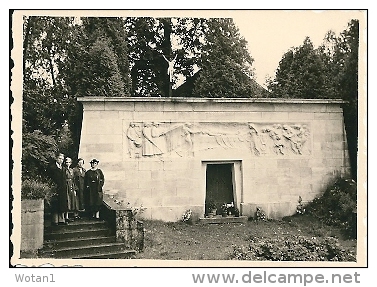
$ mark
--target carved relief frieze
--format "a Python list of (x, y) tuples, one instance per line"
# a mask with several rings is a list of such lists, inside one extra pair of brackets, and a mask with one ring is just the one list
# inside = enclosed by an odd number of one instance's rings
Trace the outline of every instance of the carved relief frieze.
[(258, 123), (252, 122), (238, 123), (222, 123), (214, 122), (192, 123), (187, 122), (181, 123), (149, 122), (126, 122), (124, 126), (124, 133), (127, 143), (127, 154), (130, 158), (145, 157), (167, 156), (190, 157), (194, 156), (195, 152), (213, 149), (240, 149), (251, 154), (256, 156), (273, 155), (281, 156), (288, 155), (297, 155), (310, 154), (311, 149), (310, 132), (309, 125), (302, 123)]

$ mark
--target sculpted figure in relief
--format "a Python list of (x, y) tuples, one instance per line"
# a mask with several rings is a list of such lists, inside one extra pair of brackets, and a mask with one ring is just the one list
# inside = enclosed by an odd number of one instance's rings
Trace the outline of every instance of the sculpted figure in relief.
[(264, 131), (270, 136), (273, 141), (273, 147), (275, 151), (276, 154), (280, 154), (284, 155), (284, 145), (282, 131), (282, 127), (280, 124), (276, 124), (271, 128), (272, 127), (267, 127)]
[(262, 135), (260, 135), (255, 127), (251, 124), (249, 124), (249, 131), (251, 138), (251, 149), (256, 155), (260, 155), (261, 153), (265, 153), (266, 148), (266, 144), (263, 140)]
[(291, 145), (291, 149), (297, 154), (302, 154), (302, 151), (303, 145), (306, 141), (308, 136), (308, 131), (305, 125), (301, 126), (302, 125), (294, 125), (293, 128), (287, 125), (283, 126), (284, 133), (285, 134), (283, 134), (286, 139), (290, 141)]
[(162, 130), (161, 125), (159, 122), (153, 122), (152, 125), (151, 130), (151, 134), (154, 145), (154, 154), (157, 155), (163, 154), (166, 153), (167, 150), (166, 145), (166, 141), (165, 136), (166, 132)]
[(287, 153), (303, 154), (303, 147), (309, 136), (309, 131), (306, 125), (296, 124), (273, 124), (269, 125), (248, 122), (246, 126), (242, 123), (233, 123), (215, 124), (207, 123), (203, 124), (199, 123), (167, 123), (151, 122), (137, 123), (131, 122), (126, 133), (128, 141), (129, 151), (129, 157), (150, 156), (172, 156), (177, 155), (181, 157), (190, 157), (194, 155), (195, 150), (202, 151), (219, 147), (226, 149), (245, 148), (247, 142), (252, 153), (258, 156), (264, 155), (270, 150), (279, 155), (283, 155)]
[(133, 122), (131, 122), (127, 131), (127, 136), (129, 144), (129, 155), (131, 158), (135, 157), (139, 157), (139, 151), (142, 146), (142, 133), (140, 125)]
[(152, 124), (149, 122), (145, 122), (147, 123), (144, 123), (142, 132), (143, 136), (142, 155), (145, 156), (154, 156), (155, 144), (153, 141), (152, 134)]

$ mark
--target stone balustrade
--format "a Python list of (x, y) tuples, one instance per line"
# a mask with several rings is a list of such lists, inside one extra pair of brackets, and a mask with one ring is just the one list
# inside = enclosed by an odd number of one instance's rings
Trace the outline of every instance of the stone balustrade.
[(118, 201), (111, 195), (105, 193), (103, 199), (103, 208), (101, 212), (101, 217), (108, 222), (109, 225), (113, 232), (115, 233), (117, 242), (123, 242), (126, 248), (133, 249), (139, 252), (143, 250), (144, 246), (144, 231), (143, 222), (136, 219), (133, 212), (132, 208), (125, 206), (119, 201)]

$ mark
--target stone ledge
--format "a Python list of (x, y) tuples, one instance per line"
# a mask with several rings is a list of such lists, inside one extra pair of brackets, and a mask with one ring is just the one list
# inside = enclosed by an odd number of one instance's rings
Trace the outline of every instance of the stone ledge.
[(111, 97), (89, 96), (83, 96), (76, 99), (80, 102), (176, 102), (199, 103), (264, 103), (296, 103), (304, 104), (308, 103), (313, 104), (342, 104), (347, 102), (340, 99), (297, 99), (275, 98), (196, 98), (174, 97), (120, 97)]
[(104, 193), (103, 196), (103, 203), (108, 209), (113, 210), (126, 210), (131, 211), (132, 209), (125, 206), (124, 206), (123, 202), (117, 200), (116, 197), (110, 194)]

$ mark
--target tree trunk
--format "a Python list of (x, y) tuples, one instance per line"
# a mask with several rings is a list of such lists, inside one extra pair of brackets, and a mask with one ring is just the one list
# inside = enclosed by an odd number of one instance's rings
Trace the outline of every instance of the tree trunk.
[(51, 76), (52, 78), (53, 86), (56, 86), (56, 83), (53, 67), (52, 55), (51, 50), (52, 50), (51, 47), (48, 47), (48, 52), (49, 56), (48, 61), (49, 59), (49, 64)]
[(30, 32), (32, 28), (34, 20), (34, 17), (32, 16), (28, 18), (25, 34), (25, 36), (23, 46), (23, 70), (25, 69), (26, 57), (28, 49), (29, 44), (29, 40)]
[[(172, 26), (170, 17), (162, 20), (163, 25), (164, 29), (164, 39), (162, 49), (165, 56), (169, 61), (173, 59), (171, 44), (171, 38)], [(172, 83), (170, 83), (170, 78), (167, 72), (168, 66), (167, 62), (165, 66), (164, 64), (165, 73), (164, 71), (164, 88), (165, 94), (169, 96), (170, 98), (172, 95)]]

